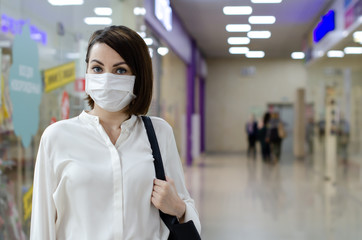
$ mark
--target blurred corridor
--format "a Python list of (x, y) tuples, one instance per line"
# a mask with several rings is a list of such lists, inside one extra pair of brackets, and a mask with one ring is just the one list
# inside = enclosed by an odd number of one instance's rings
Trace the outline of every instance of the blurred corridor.
[(310, 239), (317, 240), (360, 239), (362, 232), (361, 226), (362, 218), (362, 173), (359, 163), (352, 161), (347, 165), (342, 162), (338, 164), (337, 180), (335, 184), (325, 179), (324, 174), (324, 166), (320, 153), (303, 161), (297, 160), (290, 156), (284, 156), (277, 165), (263, 163), (259, 157), (257, 160), (247, 159), (245, 155), (237, 154), (218, 154), (205, 156), (202, 161), (202, 167), (187, 168), (186, 179), (193, 182), (190, 187), (197, 204), (203, 226), (203, 239), (212, 240), (226, 239), (231, 240), (261, 240), (265, 239), (274, 240), (301, 240)]
[(95, 31), (111, 25), (123, 25), (133, 29), (144, 41), (144, 48), (151, 58), (153, 95), (147, 115), (163, 118), (172, 128), (181, 162), (184, 168), (187, 186), (200, 214), (203, 240), (362, 240), (362, 0), (108, 0), (0, 0), (0, 240), (28, 240), (31, 222), (34, 169), (41, 137), (45, 129), (53, 123), (77, 117), (83, 110), (91, 110), (86, 99), (86, 51), (89, 37)]

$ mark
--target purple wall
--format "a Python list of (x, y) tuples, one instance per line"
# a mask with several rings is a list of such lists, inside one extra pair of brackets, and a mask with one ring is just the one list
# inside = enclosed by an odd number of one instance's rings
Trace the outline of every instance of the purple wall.
[(146, 9), (145, 21), (153, 30), (156, 33), (166, 42), (169, 46), (186, 64), (190, 64), (192, 55), (191, 50), (192, 52), (191, 45), (191, 39), (188, 34), (183, 27), (181, 21), (175, 12), (173, 12), (172, 23), (172, 30), (168, 32), (155, 16), (154, 11), (154, 0), (144, 0), (144, 6)]
[(187, 100), (186, 111), (186, 120), (187, 134), (186, 145), (187, 149), (186, 162), (188, 166), (192, 165), (192, 116), (195, 111), (194, 107), (195, 103), (195, 87), (196, 65), (196, 44), (193, 40), (192, 43), (192, 55), (191, 62), (187, 67), (187, 97), (186, 102)]
[(172, 25), (172, 30), (168, 32), (155, 16), (154, 11), (154, 0), (145, 0), (144, 5), (146, 9), (145, 21), (148, 25), (161, 39), (165, 41), (168, 45), (184, 62), (187, 66), (187, 74), (186, 85), (187, 89), (186, 110), (186, 163), (188, 166), (192, 165), (192, 116), (195, 111), (194, 107), (195, 103), (195, 79), (198, 74), (201, 80), (200, 91), (199, 95), (200, 99), (201, 139), (201, 151), (203, 152), (205, 148), (205, 127), (204, 106), (205, 86), (206, 70), (207, 72), (206, 64), (199, 51), (194, 40), (190, 37), (183, 27), (182, 23), (175, 12), (173, 10)]
[(201, 136), (200, 143), (200, 149), (201, 153), (205, 152), (205, 111), (205, 81), (204, 77), (200, 77), (199, 95), (200, 99), (199, 100), (200, 118), (200, 138)]

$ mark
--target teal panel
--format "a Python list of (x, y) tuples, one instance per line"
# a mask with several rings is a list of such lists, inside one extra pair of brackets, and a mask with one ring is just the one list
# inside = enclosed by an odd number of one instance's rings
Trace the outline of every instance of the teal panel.
[(31, 39), (29, 26), (27, 24), (23, 26), (21, 34), (15, 36), (12, 49), (13, 53), (13, 63), (10, 70), (9, 81), (10, 97), (12, 105), (12, 117), (15, 134), (21, 138), (24, 147), (28, 147), (30, 145), (32, 137), (37, 132), (39, 123), (39, 107), (42, 95), (42, 88), (41, 77), (39, 69), (39, 60), (37, 44), (34, 40)]

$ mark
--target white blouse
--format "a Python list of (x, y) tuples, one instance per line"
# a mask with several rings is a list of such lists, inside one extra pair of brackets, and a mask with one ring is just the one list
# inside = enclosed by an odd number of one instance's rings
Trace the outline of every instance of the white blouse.
[[(159, 216), (159, 212), (151, 202), (151, 196), (155, 174), (151, 147), (141, 117), (133, 116), (121, 125), (121, 134), (114, 146), (105, 131), (99, 122), (99, 118), (83, 111), (79, 116), (68, 120), (60, 121), (51, 125), (44, 131), (40, 144), (35, 168), (30, 239), (35, 240), (137, 240), (164, 240), (168, 238), (169, 232)], [(186, 188), (182, 166), (171, 127), (163, 119), (151, 117), (157, 136), (166, 174), (174, 180), (179, 195), (186, 205), (185, 221), (193, 220), (199, 232), (201, 227), (196, 208)]]

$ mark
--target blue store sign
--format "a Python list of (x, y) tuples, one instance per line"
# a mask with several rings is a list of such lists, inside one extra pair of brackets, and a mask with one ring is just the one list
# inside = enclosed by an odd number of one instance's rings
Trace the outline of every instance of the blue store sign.
[(314, 42), (318, 42), (330, 32), (336, 29), (335, 20), (335, 12), (332, 10), (330, 10), (327, 14), (323, 16), (321, 20), (318, 24), (316, 28), (314, 30)]
[(21, 138), (24, 147), (28, 147), (30, 145), (32, 137), (37, 132), (39, 123), (39, 107), (42, 95), (42, 88), (41, 77), (39, 69), (39, 61), (37, 43), (31, 39), (29, 26), (26, 23), (22, 28), (21, 34), (15, 36), (13, 44), (13, 63), (10, 70), (9, 81), (10, 97), (12, 104), (12, 116), (15, 134)]

